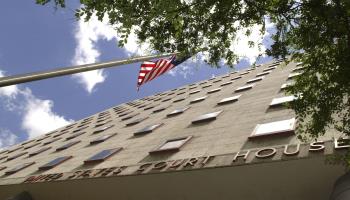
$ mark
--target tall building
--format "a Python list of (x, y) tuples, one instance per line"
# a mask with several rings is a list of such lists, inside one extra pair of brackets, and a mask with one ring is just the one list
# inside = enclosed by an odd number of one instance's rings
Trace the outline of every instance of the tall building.
[(293, 101), (297, 97), (284, 95), (285, 88), (292, 84), (295, 77), (302, 75), (303, 68), (300, 63), (291, 63), (286, 66), (276, 61), (243, 71), (234, 72), (116, 106), (36, 138), (14, 146), (0, 153), (0, 199), (66, 200), (71, 199), (155, 199), (181, 200), (190, 199), (211, 200), (215, 199), (314, 200), (330, 199), (335, 181), (344, 174), (344, 166), (329, 164), (326, 160), (333, 155), (345, 153), (349, 147), (346, 139), (338, 139), (338, 133), (330, 129), (325, 136), (311, 143), (302, 143), (296, 138), (295, 128), (298, 123), (292, 110), (285, 107), (286, 103)]

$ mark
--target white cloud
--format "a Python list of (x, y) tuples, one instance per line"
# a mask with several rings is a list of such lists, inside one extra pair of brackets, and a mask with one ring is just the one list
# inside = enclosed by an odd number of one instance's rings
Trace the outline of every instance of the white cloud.
[[(89, 21), (80, 20), (77, 24), (74, 33), (77, 45), (75, 50), (75, 54), (71, 62), (74, 65), (78, 65), (94, 63), (98, 62), (101, 54), (99, 49), (96, 46), (99, 40), (115, 41), (115, 45), (120, 38), (117, 33), (112, 26), (108, 24), (108, 18), (106, 15), (102, 22), (98, 20), (94, 14)], [(106, 75), (103, 70), (96, 70), (82, 73), (80, 73), (72, 76), (77, 79), (80, 84), (82, 84), (88, 93), (92, 93), (96, 85), (105, 81)], [(136, 34), (132, 31), (128, 38), (128, 42), (125, 44), (124, 49), (128, 56), (139, 55), (144, 55), (147, 53), (148, 45), (147, 44), (139, 45), (137, 43), (137, 39)]]
[(29, 138), (33, 138), (61, 127), (73, 122), (72, 120), (68, 120), (53, 111), (54, 102), (51, 100), (42, 100), (35, 97), (29, 89), (24, 90), (26, 91), (22, 91), (22, 93), (25, 97), (26, 101), (26, 104), (24, 108), (24, 114), (22, 122), (22, 128), (29, 134)]
[(0, 149), (4, 149), (2, 148), (7, 147), (13, 145), (17, 142), (18, 136), (17, 136), (13, 133), (7, 129), (1, 128), (0, 129)]
[[(21, 128), (28, 134), (29, 138), (32, 138), (53, 130), (68, 124), (72, 122), (72, 120), (69, 120), (53, 111), (54, 102), (51, 100), (43, 100), (34, 96), (29, 88), (21, 88), (17, 86), (8, 86), (10, 87), (0, 88), (0, 103), (3, 103), (4, 108), (21, 116)], [(12, 142), (16, 142), (17, 136), (4, 128), (0, 128), (0, 147), (7, 145), (7, 146)], [(4, 76), (4, 72), (0, 71), (0, 76)]]
[[(11, 98), (15, 97), (18, 93), (18, 89), (17, 86), (13, 85), (15, 86), (12, 86), (0, 87), (0, 96), (5, 96)], [(5, 76), (3, 71), (0, 71), (0, 77), (1, 77)]]

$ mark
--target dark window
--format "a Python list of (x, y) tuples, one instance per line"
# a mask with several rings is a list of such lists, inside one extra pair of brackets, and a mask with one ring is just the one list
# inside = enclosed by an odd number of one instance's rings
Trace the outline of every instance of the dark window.
[(202, 115), (199, 116), (192, 121), (192, 124), (200, 123), (210, 121), (215, 120), (218, 115), (223, 111), (221, 110), (222, 111), (212, 112), (214, 113), (209, 113)]
[(1, 171), (7, 168), (6, 166), (2, 166), (1, 168), (0, 166), (0, 171)]
[(31, 157), (41, 153), (50, 149), (52, 147), (44, 147), (40, 149), (31, 153), (30, 152), (28, 156)]
[(90, 144), (95, 144), (103, 142), (108, 139), (116, 135), (116, 133), (112, 134), (110, 134), (102, 136), (99, 137), (91, 141)]
[(23, 146), (32, 142), (36, 140), (30, 140), (28, 141), (27, 141), (21, 144)]
[(233, 81), (230, 81), (226, 82), (222, 84), (221, 85), (221, 86), (225, 86), (233, 83)]
[(239, 76), (231, 78), (231, 80), (236, 80), (242, 78), (242, 76)]
[(106, 121), (102, 123), (96, 124), (95, 123), (95, 128), (102, 126), (111, 122), (113, 121), (111, 120), (107, 121)]
[(146, 107), (146, 105), (141, 105), (136, 108), (140, 108), (139, 109)]
[(196, 91), (191, 91), (189, 94), (191, 95), (197, 93), (201, 92), (199, 91), (201, 90), (194, 90)]
[(44, 136), (44, 137), (37, 139), (36, 142), (42, 141), (43, 140), (49, 138), (49, 136)]
[(208, 94), (217, 92), (221, 90), (223, 88), (215, 88), (217, 89), (213, 89), (207, 92)]
[(156, 108), (158, 109), (153, 110), (153, 113), (157, 113), (162, 111), (168, 108), (170, 106), (163, 106), (161, 107)]
[(55, 138), (60, 136), (64, 134), (70, 132), (68, 131), (65, 131), (61, 132), (51, 137)]
[(220, 78), (227, 78), (231, 75), (225, 75)]
[(145, 108), (144, 109), (144, 110), (148, 110), (151, 109), (155, 107), (156, 106), (152, 105), (150, 106), (149, 106)]
[(73, 133), (79, 132), (89, 127), (90, 126), (85, 126), (81, 127), (77, 129), (74, 130)]
[(208, 97), (207, 96), (203, 96), (203, 97), (196, 98), (190, 101), (191, 105), (193, 103), (196, 103), (204, 100)]
[(19, 153), (13, 156), (7, 158), (7, 161), (9, 161), (24, 155), (28, 153), (26, 152), (22, 152), (20, 153)]
[(246, 83), (251, 83), (260, 81), (264, 79), (264, 76), (262, 76), (260, 77), (248, 80)]
[(73, 141), (71, 142), (70, 142), (62, 146), (57, 148), (56, 151), (61, 151), (66, 149), (80, 142), (81, 141)]
[(248, 84), (250, 85), (243, 86), (236, 89), (235, 92), (239, 92), (243, 91), (248, 90), (254, 87), (255, 84)]
[(61, 139), (62, 138), (55, 138), (51, 140), (43, 143), (43, 146), (46, 145), (50, 144)]
[(111, 124), (113, 125), (110, 125), (97, 129), (92, 133), (95, 134), (96, 134), (104, 131), (113, 127), (115, 125)]
[(213, 80), (217, 78), (215, 77), (213, 77), (207, 80)]
[(213, 84), (209, 84), (201, 87), (204, 88), (211, 87), (212, 85)]
[(150, 154), (154, 154), (164, 152), (170, 152), (177, 151), (187, 142), (193, 137), (191, 136), (187, 136), (189, 137), (184, 137), (168, 140), (164, 143), (161, 145), (156, 149), (148, 153)]
[(156, 124), (147, 126), (140, 130), (134, 133), (134, 136), (142, 135), (145, 134), (150, 133), (154, 130), (163, 125), (163, 123), (158, 123), (160, 124)]
[(11, 153), (16, 151), (22, 148), (22, 146), (9, 150), (8, 151), (7, 153)]
[(187, 93), (185, 92), (180, 92), (176, 95), (181, 95)]
[(119, 115), (119, 117), (122, 117), (132, 113), (132, 111), (125, 113)]
[(101, 162), (107, 159), (113, 155), (123, 149), (121, 148), (116, 148), (114, 149), (110, 149), (104, 150), (96, 154), (88, 159), (84, 161), (84, 164), (88, 164), (97, 162)]
[(237, 96), (228, 97), (221, 100), (216, 104), (220, 105), (230, 103), (237, 101), (240, 97), (242, 95), (235, 95)]
[(147, 119), (149, 117), (143, 117), (136, 119), (126, 124), (126, 126), (132, 126), (141, 122)]
[(165, 102), (171, 100), (173, 98), (169, 98), (162, 100), (162, 102)]
[(70, 140), (79, 136), (83, 134), (85, 134), (85, 132), (80, 132), (78, 133), (77, 133), (67, 137), (66, 140)]
[(169, 117), (177, 115), (182, 113), (188, 109), (189, 109), (189, 107), (185, 107), (183, 108), (177, 109), (173, 111), (166, 115)]
[(133, 117), (134, 117), (140, 114), (141, 113), (135, 113), (130, 115), (129, 115), (121, 119), (123, 121), (130, 119)]
[(53, 160), (46, 164), (39, 167), (39, 170), (46, 170), (51, 169), (64, 162), (73, 157), (71, 156), (62, 156), (64, 157), (59, 157)]
[(5, 175), (10, 175), (15, 173), (34, 164), (36, 162), (30, 162), (28, 163), (20, 164), (13, 168), (8, 171), (5, 172)]
[(219, 79), (214, 81), (212, 82), (215, 83), (222, 81), (223, 80)]
[(7, 158), (9, 156), (2, 156), (4, 157), (0, 157), (0, 160), (3, 160)]
[(259, 73), (255, 76), (258, 77), (267, 75), (271, 73), (271, 71), (267, 71), (265, 72)]
[(40, 144), (41, 143), (36, 143), (31, 145), (23, 148), (26, 150), (36, 146)]
[(199, 85), (202, 85), (207, 83), (207, 81), (206, 81), (199, 83)]
[(276, 66), (271, 66), (273, 67), (269, 67), (263, 70), (263, 72), (275, 70), (273, 69), (276, 69)]
[(185, 100), (185, 98), (183, 97), (179, 98), (178, 98), (173, 101), (174, 103), (179, 102)]
[(235, 74), (239, 72), (237, 71), (232, 71), (234, 72), (230, 72), (230, 74)]

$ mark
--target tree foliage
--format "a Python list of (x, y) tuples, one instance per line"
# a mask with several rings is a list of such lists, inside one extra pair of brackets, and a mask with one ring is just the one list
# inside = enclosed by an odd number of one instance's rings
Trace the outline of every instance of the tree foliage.
[[(191, 55), (201, 51), (208, 54), (208, 63), (217, 67), (220, 60), (224, 58), (228, 65), (232, 66), (239, 58), (230, 48), (239, 30), (246, 29), (246, 34), (250, 35), (252, 26), (259, 25), (261, 33), (265, 33), (265, 24), (268, 19), (274, 23), (276, 32), (272, 35), (273, 45), (265, 52), (271, 56), (284, 58), (289, 55), (292, 61), (302, 62), (305, 67), (304, 73), (296, 79), (294, 86), (288, 88), (288, 92), (298, 95), (302, 93), (302, 97), (292, 104), (300, 123), (298, 130), (300, 138), (304, 139), (308, 136), (315, 138), (324, 134), (328, 127), (333, 127), (345, 135), (350, 135), (350, 103), (349, 99), (350, 83), (350, 0), (224, 0), (218, 1), (208, 0), (80, 0), (82, 6), (76, 10), (76, 16), (87, 21), (95, 14), (101, 21), (107, 14), (110, 24), (114, 26), (121, 38), (119, 45), (123, 46), (127, 41), (129, 34), (134, 30), (141, 43), (146, 42), (150, 44), (152, 49), (161, 52), (178, 52)], [(65, 0), (53, 0), (54, 4), (59, 7), (65, 7)], [(37, 4), (47, 4), (51, 0), (37, 0)], [(249, 45), (261, 45), (250, 42)]]

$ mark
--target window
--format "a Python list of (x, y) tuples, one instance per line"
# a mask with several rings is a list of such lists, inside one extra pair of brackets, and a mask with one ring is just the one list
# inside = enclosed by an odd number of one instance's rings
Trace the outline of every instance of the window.
[[(99, 119), (95, 122), (98, 123), (103, 123), (101, 122), (106, 123), (105, 121), (109, 119), (112, 119), (110, 118), (112, 117), (107, 117), (105, 118), (100, 119), (98, 118)], [(112, 120), (108, 120), (110, 121)]]
[(192, 123), (193, 124), (205, 122), (215, 120), (217, 116), (221, 113), (222, 113), (222, 109), (221, 111), (213, 112), (214, 113), (209, 113), (202, 115), (201, 115), (193, 120)]
[(173, 101), (174, 103), (179, 102), (185, 100), (185, 98), (183, 96), (182, 98), (178, 98)]
[(149, 117), (143, 117), (136, 119), (126, 124), (126, 126), (132, 126), (141, 122), (147, 119)]
[(74, 141), (70, 142), (62, 146), (57, 148), (56, 151), (61, 151), (66, 149), (70, 147), (75, 145), (76, 144), (80, 142), (81, 141)]
[(113, 127), (115, 125), (107, 125), (109, 126), (105, 126), (101, 128), (95, 130), (92, 134), (96, 134), (104, 131)]
[(299, 66), (301, 67), (297, 67), (292, 70), (292, 72), (295, 72), (300, 71), (306, 68), (303, 66)]
[(269, 67), (263, 70), (263, 72), (271, 71), (277, 68), (276, 66), (272, 66), (270, 67)]
[(43, 137), (36, 140), (36, 142), (39, 142), (45, 139), (49, 138), (50, 137), (46, 135), (46, 136)]
[(204, 97), (199, 97), (192, 100), (190, 101), (191, 105), (192, 103), (196, 103), (204, 100), (208, 97), (206, 96), (202, 96)]
[(7, 158), (7, 161), (9, 161), (24, 155), (28, 153), (26, 152), (22, 152), (20, 153), (19, 153), (13, 156)]
[(40, 149), (31, 153), (29, 153), (28, 157), (31, 157), (41, 153), (51, 148), (52, 147), (44, 147)]
[(225, 75), (220, 78), (227, 78), (231, 75)]
[(95, 128), (102, 126), (111, 122), (113, 121), (111, 120), (107, 120), (109, 121), (106, 121), (102, 123), (95, 124)]
[(212, 82), (215, 83), (222, 81), (223, 80), (219, 79), (214, 81)]
[(187, 142), (193, 137), (191, 136), (187, 136), (189, 137), (184, 137), (168, 140), (164, 143), (161, 145), (156, 149), (148, 153), (150, 154), (154, 154), (164, 152), (170, 152), (177, 151)]
[(158, 123), (160, 124), (156, 124), (147, 126), (140, 130), (134, 133), (134, 136), (142, 135), (145, 134), (150, 133), (154, 130), (163, 125), (163, 123)]
[(303, 73), (299, 72), (294, 72), (296, 73), (291, 73), (288, 77), (288, 79), (292, 79), (296, 77), (301, 75)]
[(241, 95), (235, 95), (237, 96), (233, 96), (225, 98), (219, 101), (217, 104), (220, 105), (231, 103), (237, 101), (239, 99)]
[(204, 88), (202, 89), (207, 88), (212, 86), (212, 84), (209, 84), (201, 87)]
[(207, 81), (202, 81), (204, 82), (199, 83), (199, 85), (202, 85), (207, 83)]
[(153, 113), (157, 113), (162, 111), (169, 107), (170, 106), (163, 106), (158, 108), (154, 110), (153, 109)]
[(191, 91), (189, 94), (191, 95), (197, 93), (201, 92), (199, 91), (201, 90), (194, 90), (196, 91)]
[(1, 168), (0, 166), (0, 171), (1, 171), (7, 168), (6, 166), (2, 166)]
[(248, 90), (254, 87), (255, 84), (248, 84), (250, 85), (243, 86), (236, 89), (235, 92), (239, 92), (243, 91)]
[(177, 109), (173, 111), (168, 114), (167, 113), (167, 117), (169, 117), (177, 115), (182, 113), (188, 109), (189, 109), (189, 107), (185, 107), (183, 108)]
[(149, 106), (145, 108), (144, 109), (144, 110), (148, 110), (154, 108), (154, 105), (150, 105), (152, 106)]
[(124, 113), (118, 115), (118, 117), (122, 117), (132, 113), (132, 111)]
[(140, 114), (141, 113), (135, 113), (133, 114), (132, 114), (121, 119), (123, 121), (130, 119)]
[(41, 143), (36, 143), (31, 145), (23, 148), (26, 150), (36, 146), (40, 144)]
[(30, 143), (36, 141), (34, 140), (29, 140), (27, 141), (22, 143), (21, 145), (23, 146)]
[(249, 73), (251, 72), (248, 71), (240, 73), (240, 75), (244, 75)]
[(255, 76), (258, 77), (267, 75), (271, 73), (271, 71), (267, 71), (265, 72), (259, 73)]
[(46, 164), (39, 167), (39, 170), (46, 170), (51, 169), (64, 162), (73, 157), (71, 156), (62, 156), (64, 157), (59, 157), (53, 160)]
[(293, 82), (290, 82), (286, 83), (281, 86), (281, 90), (283, 90), (287, 88), (288, 87), (292, 86), (294, 83)]
[(217, 78), (215, 77), (213, 77), (207, 80), (213, 80)]
[(225, 86), (233, 83), (233, 81), (230, 81), (226, 82), (222, 84), (221, 85), (221, 86)]
[(141, 105), (136, 108), (140, 108), (139, 109), (146, 107), (146, 105)]
[(260, 81), (264, 79), (264, 76), (262, 76), (260, 77), (248, 80), (246, 83), (251, 83)]
[(22, 148), (22, 146), (16, 148), (9, 150), (8, 149), (8, 153), (11, 153), (16, 151)]
[(55, 138), (60, 136), (66, 133), (68, 133), (68, 131), (64, 131), (66, 132), (61, 132), (51, 137)]
[(70, 140), (79, 136), (83, 134), (85, 134), (85, 132), (80, 132), (78, 133), (77, 133), (67, 137), (66, 140)]
[(74, 130), (73, 133), (79, 132), (89, 127), (90, 126), (85, 126), (81, 127), (77, 129)]
[(295, 124), (296, 121), (295, 118), (290, 119), (274, 122), (266, 123), (262, 124), (258, 124), (255, 128), (253, 132), (249, 138), (254, 138), (256, 137), (269, 135), (276, 134), (294, 134)]
[(180, 92), (176, 95), (181, 95), (187, 93), (185, 92)]
[(232, 81), (235, 80), (242, 78), (242, 76), (239, 76), (231, 78)]
[(219, 88), (213, 89), (207, 92), (208, 94), (217, 92), (221, 90), (222, 88), (221, 87)]
[(169, 98), (162, 100), (162, 102), (165, 102), (171, 100), (173, 98)]
[(297, 99), (297, 97), (292, 95), (290, 96), (281, 97), (277, 98), (274, 98), (270, 104), (270, 107), (273, 107), (280, 106), (286, 103), (291, 102)]
[(112, 134), (110, 134), (102, 136), (99, 137), (95, 139), (90, 142), (91, 145), (103, 142), (108, 139), (116, 135), (116, 133)]
[(198, 88), (196, 87), (198, 86), (194, 86), (189, 88), (190, 90)]
[(62, 138), (55, 138), (51, 140), (43, 143), (43, 146), (50, 144), (61, 139)]
[(5, 175), (10, 175), (15, 173), (32, 165), (36, 163), (34, 162), (30, 162), (28, 163), (20, 164), (13, 168), (8, 171), (5, 172)]
[(115, 149), (110, 149), (104, 150), (98, 153), (84, 161), (84, 164), (89, 164), (99, 162), (101, 162), (107, 159), (116, 153), (122, 150), (122, 148), (113, 148)]
[(235, 74), (239, 72), (237, 71), (232, 71), (234, 72), (230, 72), (230, 74)]

